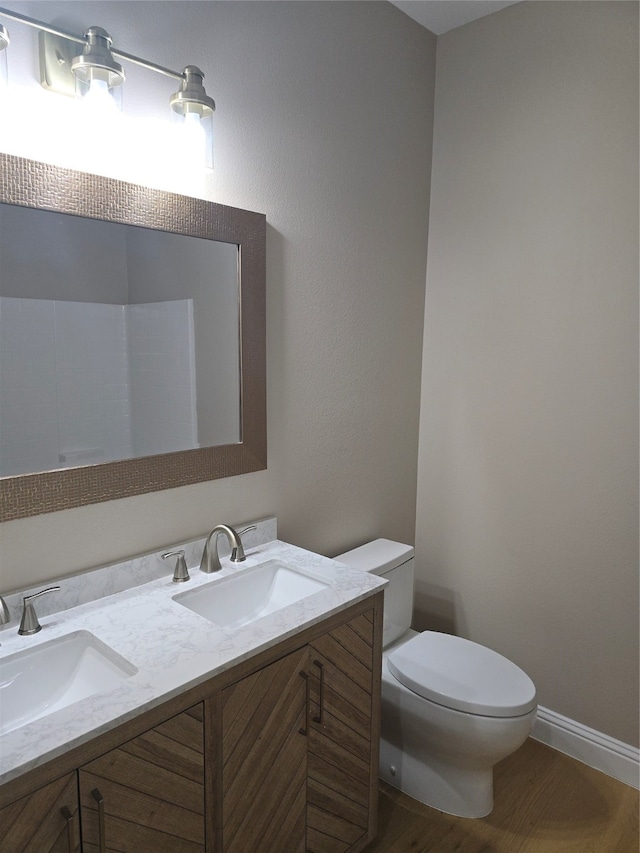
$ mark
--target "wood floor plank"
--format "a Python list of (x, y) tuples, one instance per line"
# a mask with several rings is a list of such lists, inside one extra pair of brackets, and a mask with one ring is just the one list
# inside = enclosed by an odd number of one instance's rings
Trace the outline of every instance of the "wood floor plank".
[(380, 782), (379, 833), (377, 839), (366, 848), (366, 853), (502, 853), (639, 853), (638, 791), (544, 745), (529, 739), (523, 747), (495, 767), (494, 786), (495, 805), (492, 814), (482, 819), (456, 818), (425, 806), (384, 783)]

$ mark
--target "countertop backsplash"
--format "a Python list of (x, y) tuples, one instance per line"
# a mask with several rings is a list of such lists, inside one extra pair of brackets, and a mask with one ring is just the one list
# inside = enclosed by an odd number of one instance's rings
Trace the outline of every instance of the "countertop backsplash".
[[(0, 634), (7, 629), (15, 628), (14, 623), (22, 617), (23, 597), (53, 585), (61, 585), (61, 590), (39, 598), (37, 602), (37, 614), (43, 617), (73, 608), (173, 574), (175, 561), (162, 559), (161, 554), (182, 548), (185, 552), (185, 560), (190, 571), (198, 569), (206, 537), (165, 547), (157, 551), (120, 562), (86, 570), (72, 575), (63, 576), (3, 595), (12, 621), (0, 627)], [(255, 525), (257, 529), (249, 531), (241, 537), (246, 550), (275, 540), (277, 536), (277, 520), (274, 516), (254, 521), (248, 521), (232, 526), (239, 532), (248, 526)], [(228, 556), (230, 550), (226, 537), (222, 536), (217, 539), (220, 557)]]

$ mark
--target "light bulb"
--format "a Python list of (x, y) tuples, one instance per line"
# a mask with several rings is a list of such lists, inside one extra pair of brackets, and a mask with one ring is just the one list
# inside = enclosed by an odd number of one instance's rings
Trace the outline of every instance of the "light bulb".
[(84, 105), (93, 112), (105, 115), (112, 115), (118, 111), (117, 105), (111, 95), (107, 81), (96, 78), (90, 79), (88, 90), (82, 100)]
[(200, 164), (204, 161), (207, 142), (206, 133), (205, 129), (202, 125), (201, 116), (196, 112), (186, 112), (183, 117), (182, 127), (183, 149), (184, 153), (195, 162)]

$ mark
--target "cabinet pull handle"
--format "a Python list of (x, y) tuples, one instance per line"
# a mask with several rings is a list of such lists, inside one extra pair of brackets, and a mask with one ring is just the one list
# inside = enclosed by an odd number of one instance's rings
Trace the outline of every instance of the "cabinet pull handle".
[(304, 736), (308, 736), (308, 723), (309, 701), (309, 694), (310, 690), (309, 677), (308, 672), (300, 671), (300, 675), (305, 681), (305, 720), (304, 727), (299, 728), (299, 733)]
[(321, 725), (323, 724), (324, 708), (324, 666), (317, 658), (313, 663), (320, 671), (319, 682), (320, 680), (319, 689), (319, 714), (313, 717), (313, 721)]
[(60, 811), (67, 824), (68, 849), (70, 853), (76, 853), (77, 849), (75, 841), (74, 820), (74, 816), (68, 807), (64, 806)]
[(98, 805), (98, 818), (99, 840), (99, 847), (100, 853), (106, 853), (105, 822), (104, 799), (99, 790), (96, 788), (92, 790), (91, 795), (96, 801)]

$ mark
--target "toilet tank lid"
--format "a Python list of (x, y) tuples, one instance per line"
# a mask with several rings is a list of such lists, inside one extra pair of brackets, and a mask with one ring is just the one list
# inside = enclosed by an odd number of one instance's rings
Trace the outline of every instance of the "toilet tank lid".
[(381, 538), (370, 542), (337, 556), (333, 558), (351, 567), (373, 573), (377, 575), (382, 575), (406, 562), (414, 556), (414, 547), (386, 539)]

